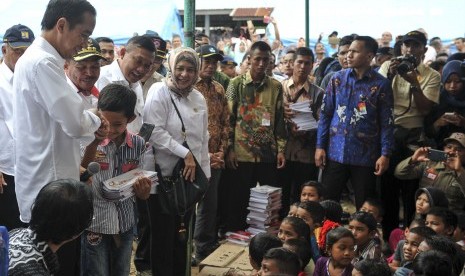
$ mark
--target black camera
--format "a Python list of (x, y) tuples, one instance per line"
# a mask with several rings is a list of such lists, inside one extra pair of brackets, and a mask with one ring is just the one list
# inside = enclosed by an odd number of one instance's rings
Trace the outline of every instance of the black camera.
[(405, 56), (400, 56), (395, 58), (396, 60), (400, 62), (397, 68), (398, 73), (402, 75), (412, 71), (416, 68), (416, 58), (412, 55), (403, 55)]

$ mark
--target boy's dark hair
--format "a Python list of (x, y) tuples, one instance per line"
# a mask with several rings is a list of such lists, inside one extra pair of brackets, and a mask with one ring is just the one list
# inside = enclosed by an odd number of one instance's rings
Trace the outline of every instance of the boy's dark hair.
[(289, 239), (284, 242), (284, 244), (288, 245), (288, 246), (293, 248), (290, 250), (297, 254), (301, 262), (301, 270), (303, 271), (310, 261), (313, 255), (312, 250), (312, 248), (308, 245), (309, 244), (301, 239)]
[(284, 248), (280, 247), (281, 248), (274, 248), (267, 251), (263, 258), (269, 260), (274, 260), (276, 264), (280, 274), (291, 275), (297, 275), (300, 271), (300, 267), (301, 267), (299, 258), (296, 253)]
[(172, 36), (172, 40), (175, 38), (180, 38), (181, 40), (181, 36), (177, 34), (173, 34)]
[(98, 42), (96, 43), (104, 42), (109, 43), (113, 43), (114, 45), (114, 41), (110, 38), (106, 37), (97, 37), (95, 40)]
[(342, 37), (340, 41), (339, 42), (339, 47), (347, 45), (349, 45), (354, 41), (354, 37), (351, 35), (346, 36)]
[(29, 227), (36, 232), (38, 241), (44, 241), (59, 244), (70, 239), (74, 238), (87, 228), (89, 227), (92, 221), (93, 213), (93, 197), (91, 189), (88, 185), (73, 179), (61, 179), (49, 183), (40, 190), (36, 198), (32, 207), (31, 216)]
[(354, 268), (358, 270), (363, 276), (391, 276), (390, 268), (389, 267), (385, 261), (383, 261), (372, 259), (364, 259), (354, 264)]
[(312, 50), (310, 48), (306, 47), (300, 47), (296, 49), (294, 53), (294, 61), (299, 55), (302, 56), (310, 56), (313, 62), (314, 60), (314, 54)]
[(326, 237), (326, 249), (329, 251), (334, 244), (338, 241), (343, 238), (349, 237), (353, 239), (355, 243), (355, 239), (351, 231), (344, 227), (340, 226), (329, 231)]
[(343, 212), (342, 206), (337, 202), (333, 200), (325, 200), (320, 202), (321, 206), (324, 208), (325, 212), (325, 219), (329, 220), (334, 222), (341, 223), (341, 220)]
[(448, 238), (444, 236), (438, 235), (431, 235), (433, 236), (426, 237), (424, 241), (433, 250), (439, 251), (447, 255), (451, 258), (453, 258), (457, 253), (457, 248), (455, 247), (455, 243)]
[(385, 212), (382, 204), (381, 201), (375, 198), (367, 198), (364, 202), (372, 206), (373, 206), (378, 209), (379, 215), (379, 216), (383, 217)]
[(302, 192), (303, 188), (308, 186), (309, 187), (314, 187), (317, 191), (318, 194), (320, 198), (324, 198), (324, 187), (319, 182), (315, 181), (308, 181), (304, 183), (303, 183), (300, 188), (300, 192)]
[(413, 228), (412, 226), (416, 224), (417, 225), (416, 227), (422, 226), (426, 226), (425, 224), (425, 220), (422, 218), (417, 218), (413, 220), (412, 221), (409, 226), (409, 228)]
[(314, 223), (322, 224), (324, 219), (325, 214), (325, 210), (324, 209), (319, 202), (309, 201), (305, 202), (300, 202), (298, 206), (298, 207), (306, 210), (310, 214), (312, 218)]
[(356, 36), (354, 39), (354, 41), (360, 41), (364, 42), (364, 48), (369, 52), (370, 52), (375, 55), (378, 49), (378, 44), (375, 39), (369, 36)]
[(271, 54), (271, 49), (270, 45), (263, 41), (257, 41), (253, 43), (250, 48), (249, 54), (252, 55), (252, 54), (257, 48), (259, 51), (270, 52)]
[(99, 110), (104, 111), (119, 112), (124, 114), (126, 118), (130, 119), (135, 116), (134, 111), (137, 99), (137, 97), (133, 90), (123, 85), (117, 84), (108, 84), (100, 92), (97, 106)]
[(83, 18), (85, 13), (88, 12), (94, 16), (96, 16), (96, 10), (88, 1), (84, 0), (51, 0), (48, 4), (41, 23), (41, 29), (46, 31), (53, 29), (59, 19), (63, 17), (68, 21), (71, 31), (78, 24), (82, 23), (84, 20)]
[(436, 216), (441, 218), (446, 228), (452, 227), (453, 231), (457, 227), (458, 221), (457, 215), (449, 209), (441, 207), (434, 207), (426, 214)]
[(377, 228), (377, 222), (373, 215), (370, 213), (362, 211), (358, 211), (351, 215), (350, 221), (355, 220), (366, 225), (371, 233), (371, 231), (375, 231)]
[(260, 266), (262, 261), (263, 257), (267, 251), (273, 248), (277, 248), (282, 246), (282, 243), (280, 239), (274, 235), (267, 233), (259, 233), (253, 237), (250, 241), (249, 246), (249, 254), (251, 258), (255, 263), (256, 265)]
[(300, 238), (304, 240), (310, 245), (310, 242), (311, 230), (308, 224), (302, 219), (297, 217), (289, 216), (283, 219), (282, 223), (288, 223), (292, 226), (299, 237)]
[(418, 235), (422, 237), (424, 238), (422, 239), (436, 235), (437, 235), (435, 231), (428, 227), (424, 226), (418, 226), (420, 227), (416, 227), (409, 229), (409, 233), (413, 233)]
[(142, 48), (152, 53), (154, 53), (156, 50), (155, 46), (151, 38), (150, 38), (146, 36), (135, 36), (128, 40), (128, 41), (125, 48), (128, 53), (136, 48)]
[(457, 226), (461, 231), (465, 230), (465, 211), (461, 210), (454, 211), (457, 217)]
[(442, 252), (431, 250), (432, 251), (422, 252), (416, 256), (413, 262), (413, 269), (414, 275), (421, 276), (427, 276), (448, 275), (452, 275), (452, 262), (450, 258)]

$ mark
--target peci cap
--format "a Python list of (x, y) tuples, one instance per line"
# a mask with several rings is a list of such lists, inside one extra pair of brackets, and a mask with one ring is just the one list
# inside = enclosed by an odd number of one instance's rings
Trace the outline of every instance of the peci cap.
[(3, 37), (3, 42), (8, 44), (10, 47), (14, 48), (27, 47), (31, 45), (35, 38), (35, 37), (31, 29), (24, 25), (18, 24), (13, 26), (7, 30), (6, 31)]
[(448, 138), (444, 139), (444, 142), (454, 141), (459, 143), (461, 146), (465, 148), (465, 135), (464, 133), (456, 132), (454, 133), (452, 133)]
[(232, 57), (228, 56), (224, 56), (223, 60), (220, 63), (223, 65), (232, 65), (236, 66), (238, 65), (234, 60)]
[(97, 57), (100, 59), (105, 59), (101, 54), (100, 46), (99, 45), (95, 39), (89, 38), (88, 41), (88, 45), (87, 47), (80, 50), (77, 54), (73, 56), (73, 60), (77, 62), (87, 59), (91, 57)]
[(382, 47), (378, 48), (378, 49), (376, 53), (376, 55), (388, 55), (393, 56), (394, 54), (394, 49), (391, 47)]
[(417, 42), (426, 47), (427, 41), (425, 34), (419, 31), (415, 30), (415, 31), (408, 32), (407, 34), (403, 36), (402, 41), (402, 42), (411, 41), (413, 41), (412, 40)]
[(201, 45), (201, 46), (196, 48), (196, 52), (198, 53), (199, 57), (200, 58), (215, 57), (220, 61), (222, 61), (224, 59), (223, 55), (220, 54), (217, 48), (211, 45)]

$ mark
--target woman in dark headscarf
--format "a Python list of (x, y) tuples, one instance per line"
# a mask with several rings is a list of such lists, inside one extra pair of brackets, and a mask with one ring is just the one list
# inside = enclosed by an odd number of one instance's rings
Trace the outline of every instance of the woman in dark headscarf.
[[(193, 88), (199, 77), (200, 66), (199, 59), (196, 52), (190, 48), (181, 48), (174, 49), (168, 58), (169, 73), (164, 81), (153, 85), (148, 93), (143, 116), (144, 122), (156, 125), (149, 141), (154, 148), (155, 160), (160, 167), (163, 177), (170, 177), (179, 158), (184, 158), (185, 165), (183, 176), (187, 179), (193, 179), (195, 175), (195, 164), (193, 156), (197, 159), (206, 176), (210, 178), (210, 167), (208, 151), (208, 121), (207, 104), (201, 93)], [(187, 260), (187, 240), (179, 232), (184, 230), (181, 225), (189, 225), (190, 214), (186, 214), (183, 218), (165, 213), (156, 194), (149, 198), (149, 209), (151, 224), (151, 258), (153, 275), (185, 275)], [(185, 126), (186, 132), (184, 136), (182, 133), (182, 125), (172, 101), (176, 104)], [(190, 151), (182, 145), (185, 138), (190, 148)]]
[(439, 147), (444, 139), (450, 136), (452, 132), (465, 132), (465, 76), (461, 67), (462, 63), (456, 60), (448, 62), (444, 67), (442, 74), (442, 85), (439, 104), (433, 108), (431, 112), (425, 119), (425, 128), (427, 136), (428, 136), (436, 141), (436, 146)]

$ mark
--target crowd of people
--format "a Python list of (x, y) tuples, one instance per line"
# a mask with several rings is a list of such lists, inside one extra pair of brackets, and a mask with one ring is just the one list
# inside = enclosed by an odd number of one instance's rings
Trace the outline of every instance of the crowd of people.
[[(277, 21), (271, 17), (276, 39), (272, 42), (257, 33), (252, 22), (231, 32), (216, 32), (210, 36), (200, 33), (195, 35), (195, 48), (184, 47), (179, 34), (166, 41), (153, 31), (130, 38), (124, 47), (117, 47), (109, 37), (90, 38), (96, 25), (96, 10), (87, 0), (50, 0), (41, 23), (42, 31), (38, 37), (26, 26), (19, 24), (6, 29), (2, 47), (3, 60), (0, 67), (0, 224), (10, 230), (9, 275), (129, 275), (133, 240), (137, 240), (134, 264), (138, 275), (185, 275), (218, 248), (226, 232), (246, 230), (250, 189), (258, 184), (283, 188), (278, 233), (262, 233), (253, 237), (248, 246), (253, 275), (463, 275), (465, 259), (465, 53), (464, 38), (454, 39), (455, 47), (443, 46), (439, 37), (430, 38), (423, 29), (414, 30), (393, 39), (388, 31), (380, 39), (354, 34), (341, 37), (335, 31), (328, 36), (329, 47), (318, 41), (312, 51), (302, 38), (294, 45), (283, 46), (280, 40)], [(117, 199), (106, 197), (104, 181), (139, 168), (160, 173), (160, 181), (171, 181), (178, 159), (185, 161), (182, 176), (189, 181), (195, 179), (196, 163), (209, 180), (209, 187), (196, 209), (179, 216), (169, 211), (154, 183), (147, 177), (138, 177), (129, 196)], [(297, 118), (296, 104), (305, 105), (310, 111), (305, 121), (313, 126), (303, 129)], [(357, 211), (348, 215), (340, 204), (347, 197)], [(90, 163), (98, 163), (100, 170), (88, 179)], [(149, 125), (154, 127), (147, 137), (137, 134)], [(231, 270), (226, 275), (246, 275), (244, 271)], [(193, 230), (193, 242), (186, 237)]]

